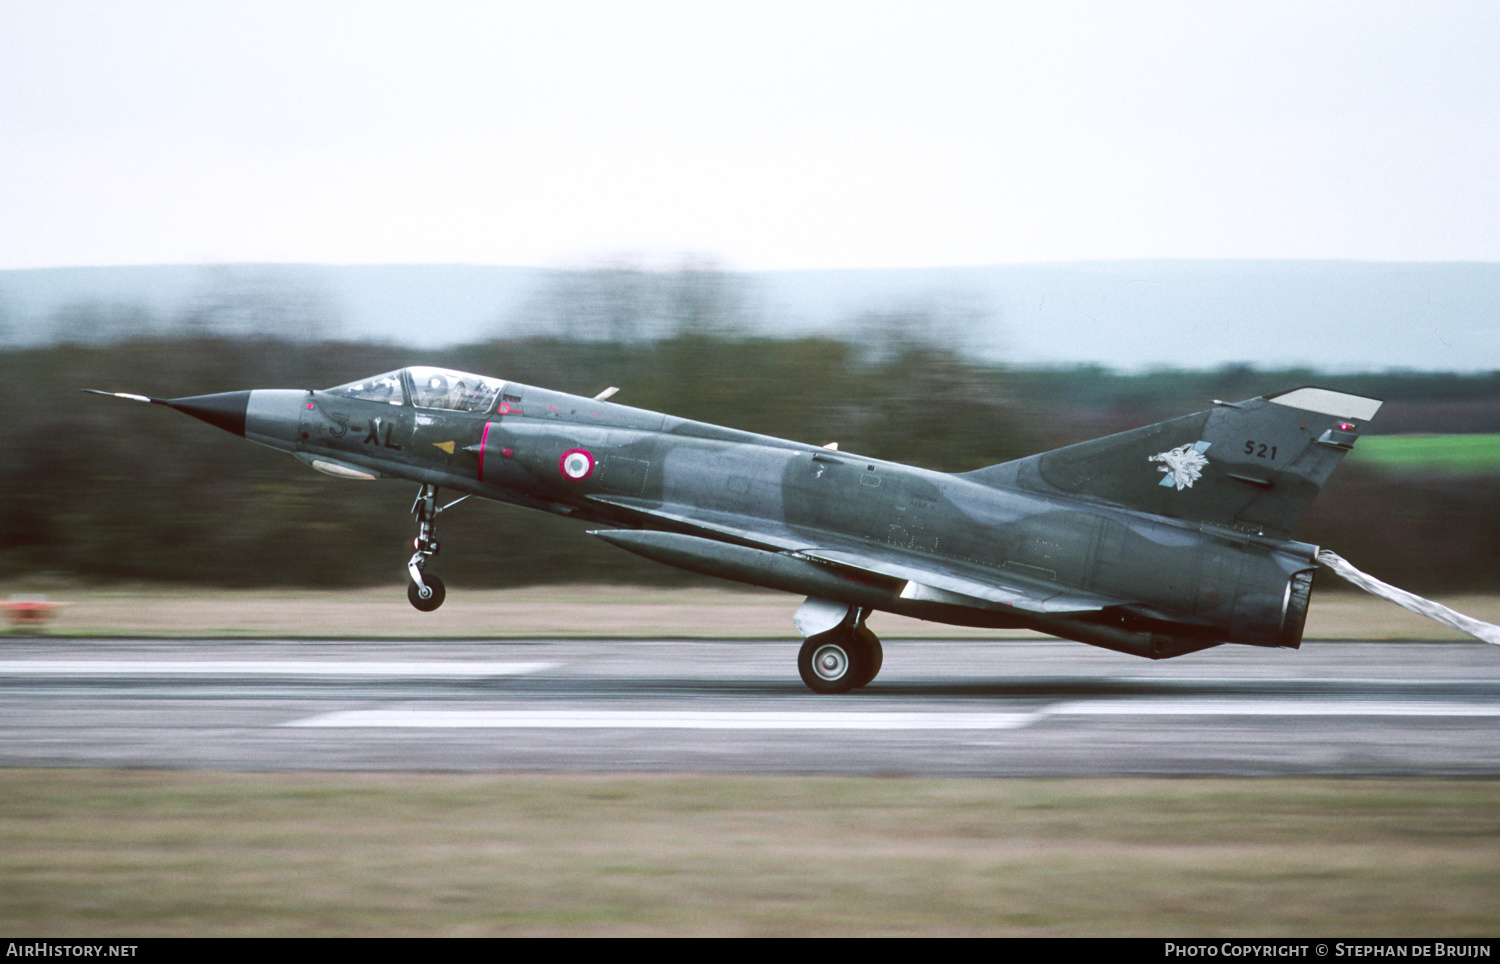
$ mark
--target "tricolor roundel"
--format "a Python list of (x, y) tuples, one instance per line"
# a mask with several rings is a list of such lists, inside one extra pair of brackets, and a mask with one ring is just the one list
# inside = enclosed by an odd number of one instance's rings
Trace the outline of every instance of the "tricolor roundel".
[(572, 481), (579, 482), (588, 478), (594, 470), (595, 461), (591, 453), (583, 449), (570, 449), (561, 456), (559, 467), (563, 476)]

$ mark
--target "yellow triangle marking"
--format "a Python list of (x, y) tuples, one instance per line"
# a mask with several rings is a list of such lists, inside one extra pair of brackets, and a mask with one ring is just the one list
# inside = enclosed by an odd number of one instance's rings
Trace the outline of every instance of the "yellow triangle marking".
[(455, 447), (455, 443), (452, 441), (446, 441), (444, 442), (437, 442), (431, 443), (435, 446), (449, 454), (453, 454)]

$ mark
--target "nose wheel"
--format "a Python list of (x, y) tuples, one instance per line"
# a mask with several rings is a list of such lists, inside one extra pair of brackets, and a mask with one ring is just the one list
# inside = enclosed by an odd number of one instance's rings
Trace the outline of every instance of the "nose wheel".
[(442, 581), (435, 575), (425, 575), (421, 587), (414, 581), (408, 584), (408, 598), (412, 606), (423, 612), (431, 612), (440, 607), (445, 598), (445, 587)]
[(469, 497), (464, 496), (442, 507), (436, 505), (437, 486), (425, 483), (419, 491), (412, 510), (418, 521), (418, 535), (414, 541), (415, 551), (408, 564), (408, 571), (411, 581), (408, 587), (408, 599), (412, 606), (422, 612), (432, 612), (442, 605), (446, 594), (444, 583), (436, 575), (425, 573), (426, 565), (439, 550), (439, 545), (435, 537), (435, 520), (438, 514)]

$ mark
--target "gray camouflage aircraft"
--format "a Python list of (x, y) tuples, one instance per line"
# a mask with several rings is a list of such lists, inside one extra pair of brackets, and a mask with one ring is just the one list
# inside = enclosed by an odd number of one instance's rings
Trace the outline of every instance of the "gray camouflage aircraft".
[[(807, 596), (793, 620), (804, 638), (797, 666), (806, 685), (820, 693), (842, 693), (871, 683), (882, 665), (882, 647), (865, 620), (875, 610), (976, 627), (1021, 627), (1147, 658), (1167, 658), (1227, 643), (1297, 648), (1301, 641), (1318, 547), (1289, 539), (1291, 530), (1382, 402), (1313, 386), (1240, 402), (1216, 402), (1211, 410), (970, 472), (949, 474), (647, 411), (607, 402), (614, 388), (590, 399), (494, 378), (430, 367), (412, 367), (323, 390), (250, 390), (171, 399), (98, 392), (167, 406), (293, 456), (321, 472), (344, 479), (398, 478), (417, 483), (415, 552), (408, 563), (410, 603), (422, 611), (439, 608), (446, 588), (428, 568), (438, 549), (434, 526), (440, 512), (473, 495), (568, 516), (602, 527), (590, 533), (638, 555), (692, 571)], [(439, 488), (463, 495), (440, 506)]]

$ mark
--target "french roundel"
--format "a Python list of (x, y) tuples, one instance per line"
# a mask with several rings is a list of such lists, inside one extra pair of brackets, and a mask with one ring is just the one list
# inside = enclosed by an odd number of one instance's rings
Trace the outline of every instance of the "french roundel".
[(577, 482), (588, 478), (594, 470), (595, 462), (593, 456), (585, 449), (572, 449), (563, 453), (559, 465), (561, 473), (570, 480)]

